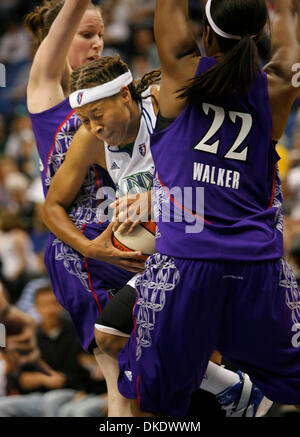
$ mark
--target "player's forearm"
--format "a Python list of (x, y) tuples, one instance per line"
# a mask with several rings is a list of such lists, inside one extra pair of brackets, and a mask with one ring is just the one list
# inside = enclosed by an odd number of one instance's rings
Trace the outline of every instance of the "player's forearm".
[[(165, 39), (170, 46), (174, 37), (176, 41), (173, 44), (175, 48), (179, 40), (185, 39), (189, 20), (188, 15), (188, 0), (157, 0), (156, 3), (154, 21), (154, 29), (155, 35), (158, 39), (157, 43), (161, 44)], [(180, 33), (177, 26), (184, 26), (184, 32)], [(159, 38), (164, 35), (166, 38)]]
[[(170, 14), (171, 16), (179, 11), (187, 17), (188, 17), (188, 4), (189, 4), (188, 0), (156, 0), (156, 5), (155, 12), (157, 16), (155, 17), (157, 21), (160, 17), (159, 14)], [(167, 17), (163, 17), (164, 22), (165, 21)]]
[[(50, 28), (49, 34), (42, 44), (41, 49), (40, 64), (40, 68), (44, 67), (48, 77), (55, 77), (62, 74), (65, 68), (65, 63), (71, 44), (76, 33), (81, 20), (91, 0), (66, 0), (62, 9)], [(54, 58), (56, 62), (52, 62)]]
[(61, 240), (68, 245), (86, 257), (90, 257), (89, 248), (90, 244), (90, 240), (83, 235), (82, 231), (77, 228), (73, 223), (67, 213), (64, 207), (56, 203), (48, 202), (47, 198), (43, 208), (42, 218), (44, 222), (51, 232), (55, 235)]
[(299, 0), (293, 0), (293, 10), (296, 15), (296, 29), (297, 37), (299, 45), (300, 45), (300, 4)]
[[(277, 0), (275, 3), (275, 15), (272, 23), (271, 42), (271, 55), (270, 62), (263, 69), (269, 74), (277, 75), (286, 82), (286, 86), (292, 90), (293, 65), (299, 62), (300, 55), (299, 32), (299, 23), (297, 23), (295, 9), (293, 6), (293, 0)], [(298, 8), (300, 12), (300, 5)]]
[(188, 13), (188, 0), (157, 0), (156, 5), (154, 23), (154, 30), (156, 42), (160, 56), (165, 57), (169, 57), (180, 58), (190, 51), (196, 49), (197, 45), (194, 38), (190, 27)]
[(300, 18), (300, 2), (298, 2), (296, 7), (294, 0), (276, 0), (275, 3), (273, 24), (271, 37), (272, 50), (272, 54), (279, 50), (282, 52), (285, 50), (290, 51), (295, 50), (299, 46), (300, 34), (299, 30)]
[(275, 0), (274, 3), (274, 11), (276, 15), (276, 13), (285, 14), (294, 14), (299, 7), (298, 0)]

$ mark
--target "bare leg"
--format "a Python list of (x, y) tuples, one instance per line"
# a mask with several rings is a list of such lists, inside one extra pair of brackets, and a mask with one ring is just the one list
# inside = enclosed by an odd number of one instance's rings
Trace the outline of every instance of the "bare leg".
[(94, 354), (98, 364), (102, 371), (106, 381), (108, 394), (108, 417), (132, 417), (129, 399), (124, 398), (119, 392), (117, 385), (117, 381), (119, 374), (119, 369), (117, 360), (103, 353), (98, 349), (94, 349)]
[(128, 337), (123, 337), (102, 332), (96, 329), (95, 330), (95, 340), (98, 347), (101, 352), (117, 360), (118, 353), (124, 348), (124, 346), (128, 340)]
[[(123, 348), (125, 344), (128, 340), (128, 338), (119, 336), (114, 334), (110, 334), (99, 330), (100, 329), (95, 329), (95, 340), (100, 351), (104, 354), (116, 360), (118, 354)], [(156, 415), (150, 413), (146, 413), (141, 411), (136, 400), (131, 400), (131, 410), (134, 417), (155, 417)], [(218, 351), (214, 351), (214, 352), (211, 358), (211, 361), (219, 365), (221, 364), (222, 356)], [(211, 385), (211, 383), (205, 380), (203, 385), (205, 386), (204, 389), (210, 391), (210, 389), (205, 387)], [(237, 374), (233, 373), (233, 374), (239, 382), (239, 378)]]

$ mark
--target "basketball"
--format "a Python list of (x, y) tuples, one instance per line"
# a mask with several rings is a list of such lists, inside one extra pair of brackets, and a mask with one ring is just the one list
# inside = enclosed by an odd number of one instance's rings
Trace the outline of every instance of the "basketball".
[(155, 240), (156, 224), (150, 221), (148, 222), (143, 222), (134, 229), (130, 235), (122, 234), (118, 231), (114, 232), (113, 237), (113, 245), (118, 249), (124, 251), (141, 251), (143, 255), (139, 258), (145, 260), (149, 257), (148, 256), (155, 252)]

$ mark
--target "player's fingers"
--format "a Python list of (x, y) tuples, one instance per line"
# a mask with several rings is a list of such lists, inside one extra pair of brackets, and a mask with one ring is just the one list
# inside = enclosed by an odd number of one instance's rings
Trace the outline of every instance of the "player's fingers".
[(137, 205), (133, 204), (128, 207), (128, 216), (140, 215), (140, 211), (141, 211), (140, 205)]
[(132, 261), (121, 260), (121, 264), (123, 268), (127, 270), (135, 273), (139, 273), (144, 271), (145, 270), (145, 266), (144, 262), (142, 263), (140, 263)]
[(111, 221), (114, 222), (116, 222), (117, 218), (118, 219), (120, 212), (119, 203), (113, 202), (116, 203), (114, 210), (113, 208), (113, 213)]
[[(124, 258), (120, 258), (123, 263), (125, 264), (129, 267), (136, 268), (140, 270), (146, 269), (145, 268), (145, 262), (143, 259), (139, 258), (140, 259), (135, 259), (131, 257), (132, 258), (126, 259)], [(130, 253), (129, 251), (128, 253)]]
[(106, 231), (113, 231), (113, 227), (114, 223), (112, 222), (107, 226)]
[(117, 231), (120, 225), (120, 223), (117, 217), (116, 217), (113, 223), (112, 231), (115, 232)]
[(133, 222), (127, 231), (128, 236), (130, 234), (131, 234), (134, 229), (140, 224), (140, 220), (136, 220), (138, 221)]
[(110, 208), (115, 209), (119, 203), (119, 199), (118, 199), (110, 204), (109, 205)]
[(128, 220), (128, 213), (127, 209), (120, 211), (117, 218), (118, 218), (118, 221), (123, 224), (124, 223)]
[(128, 219), (127, 221), (121, 224), (118, 230), (121, 234), (126, 233), (130, 228), (132, 224), (132, 221)]
[(120, 211), (126, 209), (128, 204), (127, 198), (125, 196), (124, 198), (122, 197), (109, 205), (110, 207), (110, 208), (114, 209), (116, 214), (119, 214)]
[(119, 259), (123, 259), (126, 260), (131, 259), (135, 260), (140, 261), (140, 258), (142, 254), (142, 252), (138, 251), (133, 251), (127, 252), (116, 249), (115, 255), (117, 255)]

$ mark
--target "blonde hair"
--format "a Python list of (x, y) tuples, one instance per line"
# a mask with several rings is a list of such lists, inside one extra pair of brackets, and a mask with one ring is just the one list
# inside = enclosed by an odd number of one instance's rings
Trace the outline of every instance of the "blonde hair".
[[(25, 20), (25, 26), (29, 31), (33, 39), (36, 50), (43, 40), (48, 34), (51, 27), (56, 18), (64, 5), (64, 0), (45, 0), (41, 6), (37, 6), (33, 11), (26, 15)], [(91, 3), (88, 7), (88, 9), (97, 9), (101, 15), (101, 11), (100, 7), (96, 6)]]

